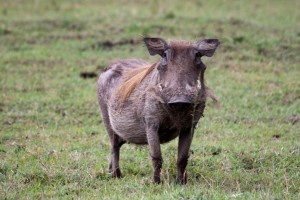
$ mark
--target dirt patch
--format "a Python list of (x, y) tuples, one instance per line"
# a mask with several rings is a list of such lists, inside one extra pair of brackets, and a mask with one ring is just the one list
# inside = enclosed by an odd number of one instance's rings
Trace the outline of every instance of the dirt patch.
[(48, 19), (44, 20), (23, 20), (13, 22), (13, 25), (16, 27), (24, 29), (32, 30), (36, 29), (37, 30), (42, 30), (46, 31), (56, 29), (76, 30), (77, 31), (82, 30), (86, 27), (85, 22), (81, 21), (67, 20), (69, 19), (61, 20), (51, 20)]
[(271, 136), (273, 137), (271, 138), (277, 139), (281, 138), (281, 135), (277, 134), (275, 134)]
[(2, 125), (9, 126), (13, 125), (16, 121), (15, 119), (11, 119), (10, 120), (6, 120), (2, 123), (4, 124)]
[(4, 105), (5, 107), (4, 103), (0, 103), (0, 112), (3, 112), (4, 110)]
[(19, 59), (21, 60), (17, 60), (14, 62), (13, 63), (17, 65), (30, 66), (43, 66), (50, 67), (60, 64), (58, 65), (64, 64), (64, 61), (61, 59), (54, 59), (56, 60), (52, 59), (53, 60), (47, 59), (36, 60), (32, 59)]
[(126, 39), (122, 40), (115, 42), (109, 40), (103, 41), (98, 41), (94, 43), (87, 47), (81, 49), (81, 51), (85, 51), (90, 49), (92, 50), (96, 50), (100, 49), (109, 50), (113, 49), (113, 48), (125, 45), (135, 45), (139, 43), (140, 42), (139, 40), (129, 39)]
[(97, 73), (93, 72), (81, 72), (80, 75), (81, 78), (86, 79), (96, 78), (98, 76)]
[(240, 161), (243, 168), (247, 170), (251, 170), (254, 169), (254, 159), (249, 155), (247, 155), (243, 152), (242, 152), (238, 154), (238, 158)]
[(219, 155), (222, 151), (222, 149), (221, 148), (217, 148), (212, 151), (212, 155), (217, 156), (215, 155)]
[(27, 40), (26, 43), (33, 45), (36, 44), (47, 44), (53, 41), (61, 40), (65, 41), (72, 40), (77, 40), (81, 41), (88, 38), (96, 38), (100, 36), (93, 34), (81, 34), (75, 33), (77, 34), (73, 34), (57, 35), (47, 35), (41, 38), (36, 38)]
[(291, 115), (288, 119), (289, 122), (293, 125), (299, 122), (300, 120), (300, 116), (296, 115)]
[(12, 31), (8, 29), (4, 28), (0, 28), (0, 35), (8, 35), (12, 33)]

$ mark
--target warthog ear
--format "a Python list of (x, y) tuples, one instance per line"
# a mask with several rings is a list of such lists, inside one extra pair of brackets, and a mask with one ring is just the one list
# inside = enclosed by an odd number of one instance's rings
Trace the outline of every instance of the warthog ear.
[(156, 38), (147, 37), (143, 38), (144, 43), (145, 43), (150, 54), (151, 55), (158, 55), (163, 56), (165, 51), (168, 47), (168, 45), (166, 41), (160, 38)]
[(197, 47), (197, 49), (199, 52), (201, 56), (205, 56), (209, 57), (213, 56), (214, 53), (216, 49), (220, 43), (218, 39), (203, 39), (205, 40), (201, 40), (196, 43)]

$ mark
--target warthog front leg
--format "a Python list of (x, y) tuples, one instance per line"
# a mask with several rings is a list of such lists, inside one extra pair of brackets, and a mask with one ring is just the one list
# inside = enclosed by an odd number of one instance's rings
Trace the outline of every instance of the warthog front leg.
[(149, 124), (146, 131), (147, 133), (147, 138), (150, 149), (150, 157), (151, 155), (154, 170), (153, 183), (157, 183), (158, 185), (161, 181), (161, 179), (160, 177), (163, 160), (161, 155), (161, 151), (159, 138), (158, 133), (158, 125), (150, 124)]
[(187, 177), (186, 168), (188, 161), (189, 155), (189, 151), (191, 144), (193, 135), (192, 134), (189, 128), (188, 130), (182, 131), (179, 136), (178, 148), (178, 152), (177, 169), (178, 173), (177, 182), (181, 184), (186, 184), (187, 182)]

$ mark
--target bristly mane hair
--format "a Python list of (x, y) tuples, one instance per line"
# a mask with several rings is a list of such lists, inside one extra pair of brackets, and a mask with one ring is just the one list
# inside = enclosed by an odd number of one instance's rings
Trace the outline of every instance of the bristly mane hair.
[(119, 95), (119, 107), (121, 107), (132, 92), (136, 87), (137, 85), (141, 83), (144, 78), (155, 68), (156, 64), (155, 62), (155, 64), (148, 66), (143, 66), (138, 68), (132, 69), (126, 73), (126, 76), (124, 77), (124, 81), (120, 88), (117, 90), (115, 94), (118, 95)]

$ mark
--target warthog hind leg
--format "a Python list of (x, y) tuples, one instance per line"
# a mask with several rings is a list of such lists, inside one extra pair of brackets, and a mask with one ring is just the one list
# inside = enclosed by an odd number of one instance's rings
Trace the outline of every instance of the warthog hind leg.
[(121, 146), (125, 143), (118, 135), (114, 134), (112, 137), (111, 144), (111, 156), (110, 160), (109, 169), (112, 174), (113, 177), (116, 178), (121, 178), (122, 176), (121, 171), (119, 167), (119, 160), (120, 150)]
[(121, 171), (119, 167), (119, 161), (120, 147), (126, 142), (116, 134), (113, 130), (111, 126), (107, 109), (106, 103), (101, 99), (100, 98), (99, 102), (101, 109), (102, 118), (107, 131), (110, 139), (111, 145), (111, 154), (110, 159), (109, 170), (114, 178), (119, 178), (122, 176)]

